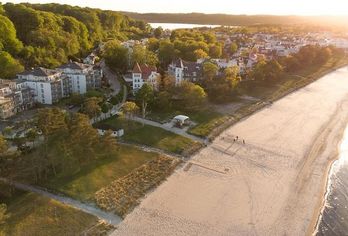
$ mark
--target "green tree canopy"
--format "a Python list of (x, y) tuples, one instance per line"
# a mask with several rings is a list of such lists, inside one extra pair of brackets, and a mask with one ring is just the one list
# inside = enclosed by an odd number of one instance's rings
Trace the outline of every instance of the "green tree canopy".
[(17, 55), (23, 47), (22, 43), (18, 40), (16, 34), (16, 30), (13, 24), (7, 17), (0, 15), (0, 50), (4, 50), (13, 55)]
[(154, 92), (152, 86), (146, 83), (137, 91), (136, 96), (136, 100), (139, 105), (141, 108), (142, 113), (142, 117), (145, 118), (146, 114), (146, 109), (147, 111), (148, 104), (154, 100)]
[(209, 62), (207, 62), (203, 64), (203, 73), (205, 78), (209, 80), (210, 78), (210, 80), (214, 78), (217, 74), (218, 70), (218, 66), (216, 64)]
[(14, 59), (10, 54), (4, 51), (0, 51), (0, 66), (1, 64), (0, 71), (0, 78), (9, 79), (13, 78), (16, 74), (22, 72), (24, 69), (24, 67), (20, 64), (18, 60)]
[(128, 60), (129, 54), (128, 49), (124, 47), (116, 40), (111, 40), (106, 43), (103, 52), (103, 56), (108, 66), (118, 71), (122, 72), (126, 72), (128, 68)]

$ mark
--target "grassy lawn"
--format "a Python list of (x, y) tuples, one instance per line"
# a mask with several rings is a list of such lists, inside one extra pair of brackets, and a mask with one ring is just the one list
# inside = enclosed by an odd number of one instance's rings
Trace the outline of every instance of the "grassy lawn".
[(140, 144), (155, 147), (167, 151), (180, 154), (193, 147), (199, 145), (199, 144), (195, 142), (190, 139), (173, 133), (162, 129), (158, 127), (154, 127), (149, 125), (143, 125), (137, 122), (126, 120), (121, 117), (112, 117), (108, 119), (99, 123), (96, 126), (103, 129), (109, 129), (116, 130), (122, 128), (126, 131), (124, 137), (122, 137), (124, 141)]
[(191, 120), (197, 124), (197, 125), (189, 129), (188, 133), (198, 136), (202, 137), (206, 137), (214, 128), (220, 125), (228, 119), (228, 116), (227, 116), (215, 111), (206, 109), (201, 111), (194, 112), (190, 112), (172, 111), (161, 113), (163, 112), (151, 112), (147, 117), (148, 119), (163, 123), (167, 122), (177, 115), (181, 114), (189, 116)]
[(54, 200), (31, 193), (26, 193), (12, 201), (8, 206), (8, 212), (10, 215), (5, 224), (0, 226), (0, 235), (32, 236), (79, 235), (86, 230), (98, 223), (98, 219), (93, 216), (75, 209), (62, 204)]
[(85, 166), (78, 172), (63, 176), (58, 176), (46, 184), (44, 185), (49, 188), (56, 190), (74, 198), (84, 201), (92, 201), (94, 196), (95, 192), (104, 187), (116, 179), (126, 175), (134, 169), (151, 160), (159, 156), (157, 153), (145, 152), (134, 147), (124, 146), (120, 145), (119, 151), (115, 154), (107, 158), (100, 159), (95, 162)]
[(199, 112), (191, 114), (190, 113), (190, 118), (198, 124), (196, 126), (189, 129), (189, 133), (198, 136), (204, 137), (208, 136), (211, 131), (218, 126), (225, 122), (228, 118), (228, 116), (216, 112), (210, 111), (211, 112), (206, 111), (202, 112)]

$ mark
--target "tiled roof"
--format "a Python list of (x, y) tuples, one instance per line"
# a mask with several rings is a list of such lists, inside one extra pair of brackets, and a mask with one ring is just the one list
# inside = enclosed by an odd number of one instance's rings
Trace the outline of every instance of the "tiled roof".
[(56, 70), (48, 69), (40, 67), (35, 68), (33, 69), (34, 70), (26, 71), (18, 74), (21, 75), (31, 75), (41, 77), (45, 77), (53, 75), (59, 73)]
[(157, 72), (157, 68), (154, 66), (149, 66), (145, 64), (140, 65), (137, 63), (136, 63), (132, 71), (132, 73), (140, 73), (142, 74), (142, 78), (145, 80), (150, 76), (152, 72)]
[(82, 70), (91, 66), (86, 64), (75, 62), (70, 62), (68, 63), (63, 65), (58, 68), (63, 69), (67, 69), (67, 68), (75, 70)]

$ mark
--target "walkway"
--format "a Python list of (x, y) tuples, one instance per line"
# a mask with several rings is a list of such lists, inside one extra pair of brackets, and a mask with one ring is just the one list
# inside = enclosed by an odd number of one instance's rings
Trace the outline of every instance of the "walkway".
[(44, 189), (30, 185), (19, 183), (15, 181), (11, 181), (5, 178), (0, 177), (0, 181), (13, 186), (18, 189), (26, 191), (35, 193), (55, 200), (69, 206), (87, 213), (95, 216), (105, 221), (114, 226), (118, 225), (122, 220), (122, 218), (112, 213), (109, 213), (102, 210), (93, 205), (80, 202), (71, 198), (60, 195), (58, 195), (51, 193)]
[(100, 65), (103, 71), (104, 75), (107, 79), (110, 85), (113, 90), (112, 94), (113, 96), (119, 93), (121, 89), (121, 85), (118, 79), (117, 80), (117, 75), (105, 64), (105, 60), (103, 59), (100, 63)]
[(138, 117), (132, 117), (134, 118), (129, 118), (131, 119), (138, 122), (146, 124), (151, 126), (158, 127), (173, 133), (183, 136), (198, 142), (202, 143), (206, 143), (206, 140), (202, 138), (189, 134), (184, 130), (179, 128), (174, 127), (172, 123), (167, 123), (163, 124), (149, 120)]

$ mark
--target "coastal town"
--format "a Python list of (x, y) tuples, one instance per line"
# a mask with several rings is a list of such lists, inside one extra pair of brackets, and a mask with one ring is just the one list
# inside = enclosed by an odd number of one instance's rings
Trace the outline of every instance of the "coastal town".
[[(78, 61), (72, 61), (54, 69), (39, 67), (17, 74), (15, 79), (1, 80), (1, 93), (0, 116), (2, 120), (7, 119), (20, 112), (33, 108), (35, 104), (53, 105), (58, 103), (61, 99), (66, 98), (74, 94), (85, 94), (89, 90), (102, 89), (102, 78), (109, 87), (110, 80), (117, 80), (117, 84), (125, 82), (133, 94), (146, 83), (158, 90), (161, 73), (155, 66), (135, 62), (133, 68), (123, 75), (106, 78), (100, 65), (100, 58), (93, 53)], [(262, 60), (269, 61), (298, 53), (302, 47), (310, 45), (324, 47), (332, 46), (343, 50), (348, 54), (348, 39), (334, 37), (328, 32), (321, 33), (291, 34), (275, 34), (258, 32), (246, 35), (241, 33), (232, 34), (221, 32), (215, 29), (214, 33), (217, 40), (223, 47), (224, 58), (213, 58), (207, 57), (199, 58), (195, 61), (186, 61), (180, 58), (174, 59), (168, 66), (164, 73), (175, 79), (175, 85), (180, 85), (183, 81), (198, 82), (204, 78), (204, 64), (208, 62), (215, 64), (218, 68), (217, 73), (221, 73), (227, 68), (236, 68), (242, 79), (253, 79), (248, 76), (257, 63)], [(134, 47), (139, 46), (148, 48), (149, 37), (141, 40), (130, 40), (120, 43), (126, 49), (130, 59)], [(235, 42), (244, 41), (237, 46)], [(171, 35), (168, 31), (164, 35)], [(234, 49), (231, 53), (231, 44)], [(117, 86), (114, 90), (120, 90)]]
[[(328, 143), (338, 144), (347, 121), (347, 98), (348, 31), (316, 25), (280, 24), (259, 24), (235, 26), (222, 26), (167, 29), (136, 20), (117, 12), (55, 4), (0, 4), (0, 52), (0, 235), (300, 235), (327, 230), (318, 226), (319, 208), (323, 201), (323, 185), (327, 178), (329, 166), (334, 160), (334, 147)], [(28, 17), (31, 24), (23, 27)]]

